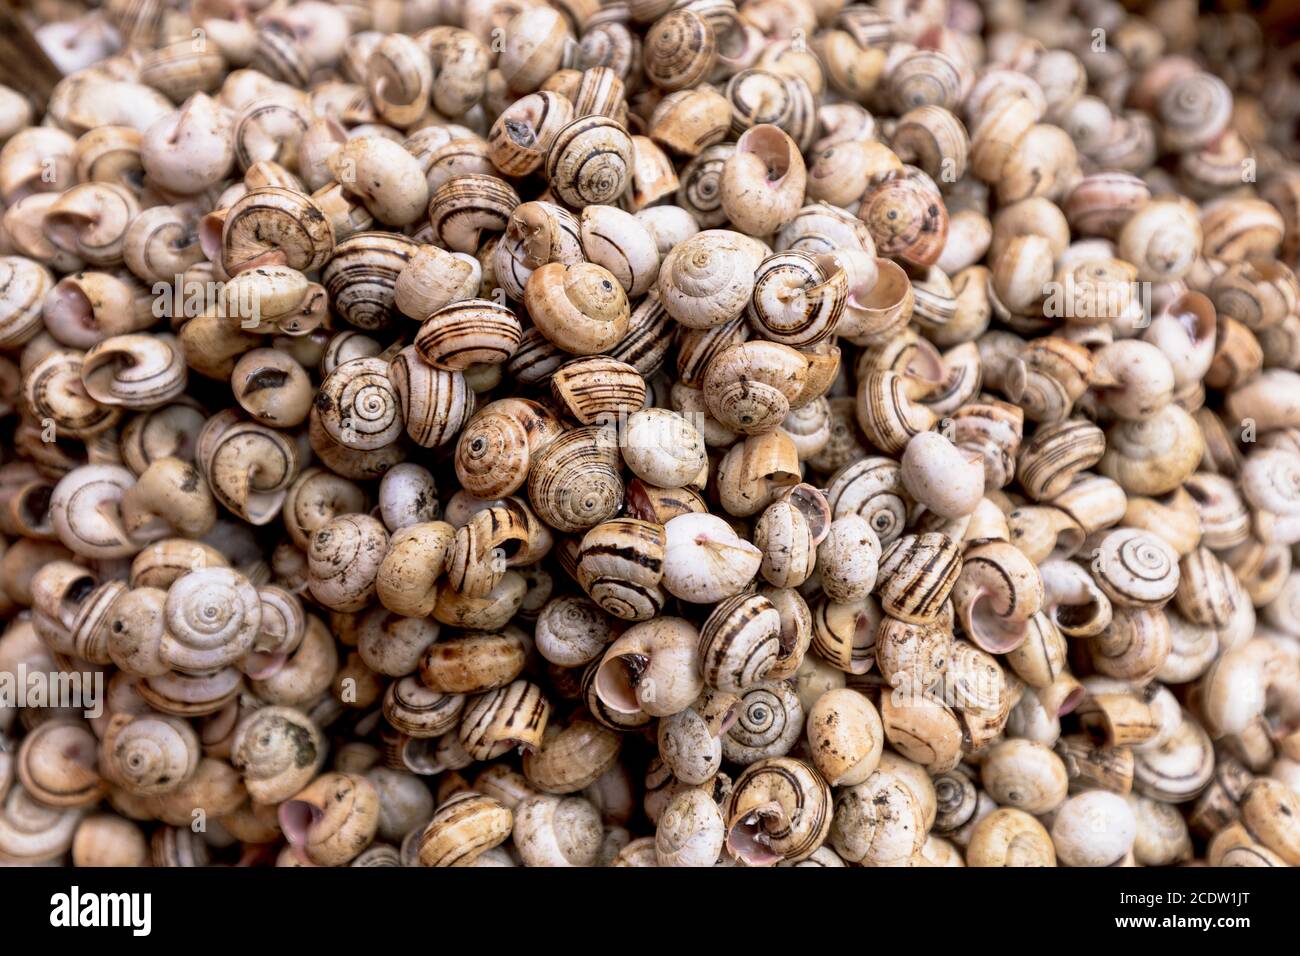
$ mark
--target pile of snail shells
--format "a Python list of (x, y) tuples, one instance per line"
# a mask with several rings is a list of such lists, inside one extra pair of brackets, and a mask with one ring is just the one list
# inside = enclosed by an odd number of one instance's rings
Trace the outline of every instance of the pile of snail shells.
[(41, 114), (18, 92), (0, 88), (0, 403), (6, 440), (0, 466), (0, 674), (79, 674), (103, 696), (0, 707), (0, 862), (88, 865), (479, 866), (917, 866), (1300, 865), (1300, 508), (1300, 91), (1290, 57), (1241, 14), (1198, 18), (1193, 0), (1157, 0), (1135, 13), (1115, 1), (728, 0), (108, 3), (34, 29), (64, 75)]

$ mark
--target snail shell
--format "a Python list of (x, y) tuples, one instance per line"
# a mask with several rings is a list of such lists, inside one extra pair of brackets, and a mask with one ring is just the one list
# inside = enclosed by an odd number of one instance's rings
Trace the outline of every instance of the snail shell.
[(630, 306), (623, 288), (609, 271), (593, 263), (581, 263), (571, 266), (560, 263), (550, 263), (539, 268), (529, 277), (524, 296), (524, 302), (535, 325), (553, 344), (566, 351), (581, 355), (597, 354), (606, 351), (619, 342), (628, 331), (630, 319)]
[(570, 532), (585, 530), (613, 517), (622, 505), (624, 490), (619, 473), (620, 460), (617, 448), (598, 426), (585, 426), (565, 432), (543, 447), (532, 460), (529, 472), (529, 499), (540, 519), (558, 530)]
[(520, 344), (523, 332), (519, 320), (510, 309), (492, 300), (480, 299), (466, 299), (446, 306), (429, 316), (416, 335), (414, 347), (424, 361), (438, 369), (462, 372), (473, 364), (498, 364), (508, 361)]
[(545, 173), (549, 185), (564, 202), (576, 209), (595, 204), (611, 204), (623, 194), (630, 182), (633, 160), (633, 144), (627, 130), (615, 120), (605, 116), (589, 115), (574, 120), (559, 131), (547, 152)]
[(298, 473), (299, 463), (297, 446), (283, 433), (253, 422), (240, 421), (237, 410), (227, 410), (210, 418), (199, 434), (195, 454), (217, 501), (244, 520), (254, 525), (266, 525), (279, 514), (288, 490)]
[(228, 568), (204, 568), (182, 575), (169, 588), (164, 609), (166, 628), (159, 649), (160, 656), (172, 668), (187, 673), (211, 672), (240, 660), (252, 647), (262, 625), (262, 604), (256, 589), (246, 577)]
[(337, 442), (350, 448), (373, 450), (388, 446), (401, 435), (403, 423), (397, 394), (390, 379), (388, 363), (378, 357), (353, 359), (338, 366), (323, 379), (314, 403), (326, 432)]
[(754, 274), (752, 296), (748, 309), (749, 319), (759, 333), (767, 339), (799, 348), (811, 346), (833, 334), (849, 294), (847, 272), (830, 256), (816, 258), (801, 252), (783, 252), (765, 259)]
[(538, 687), (524, 680), (516, 680), (509, 685), (489, 691), (471, 700), (466, 707), (458, 731), (462, 747), (474, 759), (491, 760), (516, 747), (533, 748), (541, 745), (551, 707)]
[(178, 718), (158, 715), (135, 715), (120, 713), (112, 717), (100, 743), (100, 770), (111, 781), (131, 793), (143, 796), (157, 795), (177, 788), (196, 771), (199, 760), (199, 744), (196, 734), (187, 722)]
[(731, 762), (748, 765), (764, 758), (786, 756), (802, 733), (804, 721), (803, 709), (797, 693), (789, 681), (763, 681), (748, 689), (734, 706), (734, 719), (724, 733), (721, 740), (723, 755)]
[(886, 548), (880, 560), (878, 579), (883, 582), (879, 590), (881, 606), (891, 616), (908, 623), (925, 624), (934, 621), (957, 582), (962, 566), (959, 545), (942, 533), (929, 532), (919, 535), (905, 535)]
[(395, 355), (387, 370), (391, 387), (396, 395), (407, 433), (418, 446), (431, 447), (445, 444), (460, 431), (473, 413), (476, 399), (462, 372), (434, 367), (423, 360), (415, 346), (410, 345)]
[(260, 803), (276, 803), (289, 798), (305, 787), (323, 766), (326, 754), (324, 740), (319, 730), (308, 717), (295, 709), (283, 707), (265, 707), (252, 712), (242, 719), (236, 729), (231, 751), (231, 763), (241, 774), (251, 796)]
[(663, 573), (665, 538), (662, 526), (635, 518), (620, 518), (604, 522), (587, 532), (579, 549), (577, 575), (579, 583), (603, 610), (623, 620), (645, 621), (651, 619), (663, 609), (665, 597), (659, 586)]
[(714, 31), (708, 20), (691, 9), (676, 9), (668, 12), (656, 20), (645, 36), (644, 53), (646, 76), (660, 89), (670, 92), (695, 86), (711, 72), (717, 59), (717, 43)]
[(803, 762), (787, 757), (775, 757), (761, 760), (749, 765), (736, 781), (726, 805), (727, 836), (726, 847), (731, 855), (749, 865), (769, 866), (782, 861), (797, 862), (812, 855), (826, 839), (831, 829), (832, 798), (829, 786), (817, 771)]
[(511, 810), (493, 797), (472, 791), (468, 791), (453, 796), (440, 805), (419, 837), (419, 858), (421, 866), (472, 866), (486, 852), (509, 839), (514, 820)]
[(1151, 534), (1133, 529), (1119, 529), (1102, 537), (1094, 554), (1094, 574), (1100, 587), (1115, 604), (1130, 607), (1158, 608), (1168, 602), (1176, 592), (1180, 580), (1178, 555), (1163, 540)]

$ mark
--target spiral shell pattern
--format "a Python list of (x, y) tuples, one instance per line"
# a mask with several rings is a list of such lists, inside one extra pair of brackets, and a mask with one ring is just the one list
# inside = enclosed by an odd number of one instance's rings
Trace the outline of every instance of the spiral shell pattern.
[(765, 757), (785, 756), (803, 733), (804, 712), (798, 695), (788, 681), (765, 681), (745, 692), (735, 707), (737, 716), (722, 738), (723, 755), (731, 762), (747, 765)]
[(529, 473), (528, 495), (539, 517), (554, 528), (568, 532), (583, 531), (615, 516), (623, 502), (624, 488), (620, 473), (621, 462), (616, 443), (598, 426), (585, 426), (566, 431), (536, 454)]
[(713, 28), (700, 14), (688, 9), (678, 9), (667, 13), (655, 22), (645, 37), (644, 50), (644, 67), (648, 78), (662, 90), (669, 92), (694, 86), (706, 77), (717, 61), (717, 42)]
[(784, 252), (769, 257), (762, 262), (753, 278), (753, 293), (748, 309), (748, 315), (757, 332), (765, 338), (798, 348), (805, 348), (832, 336), (842, 314), (849, 294), (847, 272), (828, 257), (817, 258), (801, 252)]
[(396, 394), (408, 435), (421, 447), (434, 447), (444, 444), (457, 435), (474, 413), (477, 398), (461, 372), (436, 368), (421, 360), (414, 346), (408, 346), (396, 355), (388, 369), (389, 379)]
[(831, 479), (826, 496), (835, 519), (851, 514), (857, 514), (866, 520), (881, 542), (882, 547), (886, 547), (899, 537), (905, 528), (913, 503), (904, 486), (899, 462), (889, 458), (869, 457), (858, 460), (839, 470)]
[(365, 330), (374, 330), (389, 327), (398, 315), (393, 303), (397, 278), (418, 248), (417, 243), (406, 237), (389, 233), (363, 232), (352, 235), (338, 244), (330, 261), (322, 272), (322, 280), (334, 309), (349, 324)]
[(362, 450), (374, 450), (390, 444), (400, 436), (403, 424), (400, 401), (389, 375), (387, 362), (379, 357), (354, 359), (338, 366), (322, 381), (315, 403), (325, 429), (335, 441), (347, 447)]
[(214, 670), (240, 660), (251, 648), (261, 628), (262, 606), (257, 590), (245, 576), (227, 568), (203, 568), (182, 576), (169, 588), (164, 610), (167, 631), (161, 650), (164, 659), (177, 670), (198, 673)]
[(546, 175), (551, 187), (564, 202), (575, 208), (596, 204), (613, 204), (627, 189), (631, 176), (633, 147), (631, 138), (624, 127), (610, 117), (591, 115), (574, 120), (558, 133), (547, 154)]
[(1119, 529), (1105, 536), (1095, 553), (1093, 566), (1098, 585), (1115, 604), (1132, 607), (1161, 607), (1175, 595), (1180, 577), (1177, 554), (1160, 538), (1152, 534), (1132, 529)]

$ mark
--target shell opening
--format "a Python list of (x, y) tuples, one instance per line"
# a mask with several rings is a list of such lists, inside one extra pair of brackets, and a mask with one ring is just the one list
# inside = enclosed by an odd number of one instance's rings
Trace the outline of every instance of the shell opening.
[(57, 284), (44, 302), (44, 312), (48, 318), (59, 324), (69, 324), (92, 331), (98, 328), (93, 309), (89, 298), (80, 285), (69, 279)]
[(324, 812), (314, 804), (307, 801), (291, 799), (285, 801), (280, 805), (277, 815), (282, 829), (289, 843), (295, 847), (304, 847), (308, 842), (311, 829), (324, 818)]
[(646, 655), (630, 653), (612, 657), (601, 664), (595, 679), (595, 688), (598, 698), (607, 706), (620, 713), (636, 713), (642, 708), (636, 691), (649, 664), (649, 659)]
[(748, 814), (732, 826), (727, 835), (727, 847), (733, 856), (752, 866), (766, 866), (780, 862), (781, 856), (771, 849), (771, 839), (763, 825), (763, 817), (770, 814), (760, 810)]
[(973, 640), (980, 648), (991, 654), (1008, 653), (1021, 645), (1027, 637), (1027, 629), (1026, 622), (1008, 620), (997, 613), (993, 606), (993, 595), (985, 593), (972, 602), (967, 617), (967, 626)]

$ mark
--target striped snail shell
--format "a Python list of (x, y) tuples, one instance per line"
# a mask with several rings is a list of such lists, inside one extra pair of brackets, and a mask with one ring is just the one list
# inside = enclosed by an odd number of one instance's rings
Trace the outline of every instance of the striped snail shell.
[(1042, 607), (1044, 596), (1042, 580), (1033, 562), (1016, 546), (1004, 541), (987, 541), (970, 546), (963, 555), (961, 570), (952, 593), (953, 601), (965, 631), (981, 649), (994, 653), (1005, 653), (1019, 647), (1028, 635), (1028, 622)]
[(935, 263), (943, 249), (948, 233), (948, 215), (942, 196), (928, 176), (916, 169), (912, 175), (890, 179), (871, 188), (863, 197), (858, 213), (870, 232), (880, 255), (898, 259), (912, 266), (929, 267)]
[(539, 169), (557, 135), (574, 117), (574, 107), (568, 98), (556, 92), (538, 91), (514, 101), (494, 122), (488, 139), (493, 165), (506, 176), (525, 176)]
[(634, 518), (617, 518), (600, 524), (586, 533), (580, 546), (577, 573), (578, 583), (604, 611), (620, 619), (638, 621), (649, 620), (662, 611), (666, 598), (658, 583), (662, 580), (665, 543), (663, 526)]
[(579, 208), (594, 204), (612, 204), (623, 194), (630, 182), (633, 160), (633, 142), (625, 128), (609, 117), (593, 115), (576, 119), (560, 130), (546, 155), (546, 180), (559, 198), (572, 207)]
[(237, 410), (229, 409), (210, 418), (199, 434), (196, 449), (196, 459), (203, 470), (214, 495), (221, 504), (251, 524), (260, 525), (270, 522), (279, 512), (288, 489), (299, 470), (299, 453), (296, 445), (285, 434), (256, 423), (242, 420)]
[(401, 34), (386, 34), (379, 42), (366, 61), (366, 81), (368, 92), (380, 118), (394, 126), (402, 128), (411, 126), (426, 112), (433, 87), (433, 72), (429, 57), (414, 38)]
[(726, 846), (732, 856), (752, 866), (770, 866), (782, 861), (798, 862), (812, 855), (825, 841), (830, 832), (833, 807), (830, 787), (817, 771), (802, 761), (783, 756), (763, 759), (749, 765), (737, 779), (727, 802), (725, 815), (728, 831)]
[(49, 508), (54, 530), (61, 542), (76, 554), (99, 558), (131, 557), (141, 550), (142, 543), (134, 540), (127, 531), (120, 513), (120, 500), (136, 479), (127, 469), (115, 465), (104, 464), (79, 466), (62, 477), (51, 492)]
[(510, 185), (495, 176), (476, 174), (466, 174), (449, 179), (436, 188), (430, 196), (428, 213), (433, 235), (439, 244), (452, 251), (474, 254), (481, 248), (484, 233), (499, 233), (506, 228), (511, 213), (520, 203), (520, 197)]
[(514, 819), (512, 811), (497, 799), (474, 791), (465, 791), (449, 798), (439, 806), (419, 837), (419, 862), (421, 866), (436, 867), (472, 866), (488, 851), (509, 839)]
[(683, 168), (679, 177), (679, 185), (675, 200), (678, 206), (690, 213), (702, 229), (716, 229), (727, 223), (727, 213), (722, 209), (721, 183), (722, 171), (726, 162), (736, 151), (735, 143), (720, 143), (706, 148)]
[(136, 334), (112, 336), (93, 346), (83, 357), (82, 378), (87, 394), (102, 405), (142, 409), (154, 408), (173, 400), (184, 391), (187, 380), (185, 358), (179, 343), (174, 336), (161, 333), (152, 335)]
[(957, 181), (964, 176), (968, 162), (969, 139), (965, 127), (953, 113), (939, 105), (926, 104), (910, 109), (900, 117), (890, 142), (897, 155), (906, 163), (914, 163), (934, 180), (945, 176)]
[(621, 461), (617, 446), (599, 426), (584, 426), (566, 431), (539, 450), (532, 460), (528, 482), (529, 499), (540, 518), (555, 529), (567, 532), (583, 531), (613, 517), (622, 505), (624, 489), (620, 475)]
[(887, 547), (904, 532), (913, 503), (905, 488), (899, 463), (892, 458), (864, 457), (839, 470), (832, 476), (826, 495), (835, 519), (855, 513), (865, 519), (880, 541), (882, 547)]
[(421, 358), (413, 344), (404, 348), (394, 357), (388, 368), (388, 378), (397, 397), (407, 433), (416, 443), (424, 447), (435, 447), (446, 443), (459, 433), (474, 413), (476, 398), (461, 372), (436, 368)]
[(1176, 594), (1180, 577), (1178, 556), (1169, 545), (1156, 535), (1134, 529), (1121, 528), (1106, 534), (1099, 542), (1093, 555), (1093, 570), (1099, 586), (1115, 604), (1127, 607), (1160, 608)]
[(798, 348), (808, 347), (833, 335), (849, 293), (847, 273), (831, 256), (814, 257), (800, 252), (783, 252), (769, 257), (762, 262), (754, 274), (754, 288), (748, 308), (749, 320), (759, 334), (773, 341)]
[(961, 449), (978, 453), (983, 457), (986, 489), (1003, 487), (1014, 477), (1016, 458), (1023, 432), (1023, 409), (1009, 403), (991, 399), (973, 401), (958, 410), (952, 415), (954, 443)]
[[(1120, 679), (1141, 682), (1149, 680), (1164, 667), (1172, 652), (1175, 633), (1170, 622), (1173, 617), (1153, 608), (1133, 607), (1116, 603), (1113, 607), (1111, 626), (1089, 640), (1089, 649), (1093, 666), (1102, 674)], [(1184, 639), (1190, 637), (1180, 625), (1178, 636)], [(1209, 640), (1218, 645), (1211, 630)]]
[(883, 623), (881, 610), (874, 598), (869, 597), (846, 603), (834, 601), (824, 595), (818, 597), (811, 610), (811, 645), (822, 659), (838, 670), (848, 674), (865, 674), (870, 670), (874, 655), (877, 633)]
[(1192, 800), (1202, 792), (1214, 776), (1215, 763), (1213, 743), (1201, 725), (1184, 712), (1183, 719), (1169, 739), (1157, 747), (1138, 751), (1135, 755), (1133, 785), (1136, 791), (1152, 799), (1168, 803), (1182, 803)]
[(619, 342), (605, 353), (609, 358), (626, 363), (636, 369), (644, 379), (649, 379), (660, 369), (673, 343), (674, 324), (663, 305), (658, 292), (652, 287), (633, 309), (630, 317), (628, 331)]
[(34, 364), (24, 377), (23, 393), (27, 406), (39, 421), (52, 420), (60, 433), (68, 437), (85, 439), (112, 427), (121, 415), (120, 410), (97, 402), (88, 393), (83, 382), (84, 353), (68, 349), (54, 349)]
[(484, 299), (468, 299), (448, 305), (429, 316), (416, 335), (414, 346), (422, 358), (434, 367), (450, 371), (463, 371), (473, 364), (499, 364), (508, 361), (519, 346), (523, 332), (519, 320), (509, 308), (492, 300)]
[(877, 447), (891, 455), (901, 455), (914, 436), (930, 429), (936, 421), (936, 416), (928, 407), (913, 400), (908, 394), (909, 384), (908, 377), (889, 370), (872, 370), (861, 378), (857, 398), (857, 420), (867, 438)]
[(738, 138), (751, 128), (766, 124), (774, 125), (786, 132), (802, 151), (810, 148), (817, 126), (814, 96), (803, 78), (783, 74), (760, 68), (752, 68), (738, 72), (729, 79), (724, 94), (732, 106), (731, 133)]
[(962, 79), (959, 67), (952, 57), (937, 50), (918, 49), (897, 63), (889, 73), (889, 86), (893, 101), (900, 114), (929, 104), (953, 110), (962, 92)]
[(567, 413), (585, 426), (614, 420), (617, 416), (628, 416), (642, 408), (646, 400), (646, 383), (641, 373), (634, 366), (603, 356), (572, 359), (560, 367), (551, 378), (551, 394)]
[(0, 346), (9, 349), (25, 344), (42, 328), (42, 305), (54, 282), (52, 275), (44, 266), (28, 258), (19, 256), (2, 256), (0, 260)]
[(459, 739), (466, 753), (477, 760), (492, 760), (517, 747), (533, 749), (541, 745), (551, 707), (538, 685), (519, 679), (506, 686), (489, 691), (473, 699), (467, 704), (459, 725)]
[(925, 624), (934, 621), (942, 611), (943, 605), (956, 584), (962, 567), (960, 545), (942, 533), (929, 532), (918, 535), (910, 534), (898, 539), (884, 551), (880, 562), (878, 579), (883, 582), (878, 590), (882, 608), (891, 616), (910, 623)]
[(742, 694), (763, 679), (776, 662), (780, 654), (781, 621), (779, 613), (771, 602), (758, 594), (742, 593), (718, 603), (701, 629), (700, 638), (701, 669), (707, 685), (726, 692)]
[(810, 577), (816, 564), (817, 548), (813, 527), (803, 510), (787, 497), (768, 505), (754, 526), (753, 543), (764, 552), (760, 572), (767, 582), (777, 588), (798, 587)]
[(548, 263), (559, 262), (568, 265), (584, 262), (579, 222), (571, 212), (550, 202), (537, 201), (521, 204), (511, 213), (505, 234), (497, 245), (494, 254), (495, 273), (509, 297), (521, 301), (529, 278), (534, 270)]
[(668, 11), (651, 26), (644, 39), (644, 66), (647, 76), (657, 87), (668, 92), (694, 87), (711, 73), (717, 58), (717, 43), (714, 30), (708, 21), (698, 13), (686, 8)]
[(458, 438), (455, 465), (458, 477), (464, 489), (481, 498), (495, 498), (514, 493), (523, 483), (531, 469), (531, 455), (562, 433), (561, 424), (546, 407), (526, 399), (501, 399), (486, 406), (474, 415)]
[(417, 739), (428, 739), (438, 737), (458, 727), (466, 702), (465, 695), (443, 693), (427, 688), (417, 675), (411, 674), (390, 683), (385, 693), (382, 708), (385, 720), (404, 734)]
[(593, 205), (585, 208), (582, 213), (580, 232), (583, 252), (589, 260), (604, 267), (614, 275), (631, 298), (639, 297), (655, 285), (660, 267), (660, 256), (652, 231), (632, 214), (611, 206)]
[(723, 755), (729, 761), (742, 765), (748, 765), (765, 758), (782, 757), (789, 753), (803, 732), (804, 712), (798, 695), (790, 682), (782, 680), (760, 682), (743, 693), (734, 707), (735, 717), (721, 737)]
[(396, 281), (419, 246), (407, 237), (389, 233), (359, 232), (339, 242), (322, 273), (322, 280), (334, 309), (349, 324), (361, 329), (374, 330), (389, 327), (397, 316), (394, 300)]
[(1033, 500), (1048, 500), (1064, 492), (1076, 475), (1098, 463), (1105, 452), (1105, 436), (1095, 424), (1079, 419), (1041, 425), (1031, 439), (1019, 452), (1018, 475), (1023, 489)]
[(231, 275), (259, 265), (283, 265), (304, 272), (322, 268), (335, 247), (334, 227), (311, 197), (282, 187), (268, 186), (251, 190), (231, 206), (224, 219), (221, 236), (222, 266)]
[(808, 371), (808, 359), (796, 349), (769, 341), (752, 341), (727, 348), (709, 362), (703, 382), (705, 400), (711, 413), (726, 427), (752, 436), (773, 430), (786, 418), (794, 401), (800, 396)]
[(338, 366), (322, 380), (315, 402), (322, 424), (331, 438), (345, 446), (362, 450), (373, 450), (389, 445), (401, 435), (403, 424), (400, 401), (389, 375), (389, 365), (383, 358), (356, 358)]
[(504, 504), (491, 506), (479, 511), (464, 525), (457, 530), (447, 569), (447, 581), (454, 588), (469, 597), (485, 597), (497, 585), (508, 567), (523, 563), (519, 558), (530, 554), (536, 544), (532, 539), (535, 520), (517, 499), (506, 499)]
[[(778, 234), (774, 247), (778, 252), (793, 251), (804, 252), (814, 256), (832, 254), (843, 251), (859, 251), (874, 258), (874, 243), (869, 232), (861, 221), (843, 209), (823, 203), (805, 205), (798, 213)], [(851, 288), (856, 283), (850, 281)]]

